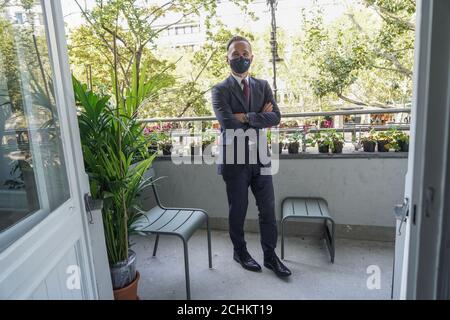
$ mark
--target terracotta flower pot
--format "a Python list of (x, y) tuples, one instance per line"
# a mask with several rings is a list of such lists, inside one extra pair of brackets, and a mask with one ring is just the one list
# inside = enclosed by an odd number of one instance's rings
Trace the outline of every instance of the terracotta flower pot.
[(113, 290), (113, 292), (115, 300), (139, 300), (139, 298), (137, 294), (138, 287), (138, 283), (140, 278), (140, 274), (137, 270), (136, 272), (136, 276), (135, 280), (125, 287), (120, 289)]

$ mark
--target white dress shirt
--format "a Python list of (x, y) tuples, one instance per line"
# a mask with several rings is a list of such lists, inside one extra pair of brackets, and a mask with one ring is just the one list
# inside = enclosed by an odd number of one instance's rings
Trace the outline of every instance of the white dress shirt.
[(249, 78), (248, 74), (247, 76), (243, 78), (238, 76), (233, 73), (231, 73), (231, 74), (236, 81), (237, 81), (243, 91), (243, 87), (242, 80), (245, 79), (249, 85)]

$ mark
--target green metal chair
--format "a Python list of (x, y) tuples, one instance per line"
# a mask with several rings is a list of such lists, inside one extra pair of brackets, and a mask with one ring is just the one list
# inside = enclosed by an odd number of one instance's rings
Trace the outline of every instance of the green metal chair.
[[(211, 238), (209, 222), (209, 218), (207, 212), (201, 209), (191, 208), (169, 208), (162, 205), (158, 193), (155, 183), (151, 183), (157, 206), (145, 213), (135, 224), (136, 231), (143, 235), (156, 234), (156, 239), (153, 251), (153, 256), (156, 256), (160, 235), (169, 235), (178, 237), (183, 241), (185, 269), (186, 289), (187, 299), (191, 299), (190, 288), (188, 248), (188, 241), (195, 232), (199, 228), (206, 223), (208, 248), (209, 268), (212, 268)], [(150, 181), (154, 182), (155, 173), (153, 167), (146, 172), (145, 177), (150, 179)]]
[(282, 202), (281, 238), (281, 258), (284, 259), (285, 223), (289, 220), (296, 219), (324, 220), (324, 236), (330, 255), (331, 263), (334, 263), (335, 255), (335, 224), (334, 220), (330, 214), (327, 201), (325, 199), (317, 197), (287, 197)]

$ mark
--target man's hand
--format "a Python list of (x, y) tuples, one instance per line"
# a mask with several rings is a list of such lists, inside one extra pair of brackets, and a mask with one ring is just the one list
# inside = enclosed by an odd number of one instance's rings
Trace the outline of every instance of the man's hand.
[(234, 116), (239, 122), (243, 123), (247, 123), (247, 119), (245, 115), (245, 113), (236, 113), (235, 115), (234, 113)]
[(265, 104), (261, 112), (263, 113), (272, 112), (273, 110), (273, 106), (271, 102), (269, 102)]
[[(248, 123), (245, 113), (235, 113), (234, 115), (235, 119), (242, 123)], [(266, 113), (273, 112), (273, 106), (271, 102), (267, 102), (269, 103), (266, 103), (261, 111), (261, 113)]]

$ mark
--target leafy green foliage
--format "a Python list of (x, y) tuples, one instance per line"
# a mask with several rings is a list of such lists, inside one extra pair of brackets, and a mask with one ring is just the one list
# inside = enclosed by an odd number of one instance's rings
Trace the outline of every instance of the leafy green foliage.
[[(118, 117), (110, 105), (110, 96), (97, 94), (87, 89), (87, 85), (82, 85), (77, 79), (73, 78), (75, 98), (80, 111), (78, 117), (85, 167), (89, 177), (91, 193), (94, 198), (101, 199), (105, 202), (102, 210), (109, 263), (114, 264), (128, 259), (128, 237), (132, 230), (132, 224), (141, 215), (137, 196), (150, 182), (142, 177), (150, 166), (155, 155), (149, 156), (147, 152), (147, 144), (142, 133), (142, 127), (135, 117), (123, 113)], [(139, 158), (144, 160), (137, 162)], [(120, 137), (120, 144), (117, 138)]]
[(302, 58), (310, 62), (312, 69), (310, 82), (314, 95), (322, 100), (335, 101), (336, 97), (344, 102), (360, 105), (372, 105), (380, 107), (385, 107), (410, 101), (412, 90), (411, 83), (414, 36), (414, 21), (415, 3), (408, 1), (386, 0), (382, 1), (364, 1), (367, 9), (363, 10), (356, 5), (349, 8), (346, 13), (332, 23), (325, 24), (321, 9), (311, 12), (303, 12), (303, 19), (305, 23), (304, 34), (301, 42)]
[[(108, 94), (113, 94), (109, 85), (109, 71), (114, 65), (113, 50), (117, 51), (117, 77), (119, 84), (119, 91), (130, 86), (129, 80), (134, 69), (139, 76), (144, 61), (147, 61), (147, 67), (153, 72), (158, 73), (171, 82), (171, 89), (165, 90), (146, 104), (139, 110), (141, 117), (176, 116), (180, 117), (187, 114), (196, 115), (203, 115), (211, 113), (205, 97), (212, 85), (210, 81), (203, 81), (201, 77), (206, 68), (212, 69), (217, 61), (218, 53), (212, 48), (205, 47), (204, 53), (211, 49), (211, 59), (201, 61), (195, 75), (191, 77), (184, 77), (174, 74), (175, 64), (181, 60), (177, 57), (171, 62), (156, 53), (155, 40), (169, 28), (180, 22), (204, 15), (208, 39), (215, 38), (213, 28), (221, 23), (217, 16), (217, 0), (173, 0), (158, 4), (150, 3), (134, 0), (116, 0), (106, 1), (96, 0), (93, 8), (88, 10), (84, 8), (82, 1), (76, 0), (87, 23), (71, 31), (69, 52), (75, 75), (81, 79), (85, 79), (90, 86)], [(158, 26), (158, 19), (169, 15), (180, 18), (172, 24), (162, 27)], [(252, 16), (247, 7), (251, 0), (232, 0), (241, 10)], [(183, 59), (182, 63), (194, 64), (200, 57), (189, 59)], [(117, 39), (117, 47), (114, 46), (114, 39)], [(115, 23), (120, 20), (120, 24)]]
[[(110, 104), (111, 96), (97, 94), (83, 85), (74, 76), (73, 81), (76, 101), (81, 110), (78, 116), (85, 166), (90, 179), (91, 195), (104, 201), (103, 216), (108, 255), (111, 265), (128, 259), (129, 236), (133, 231), (133, 224), (141, 215), (138, 199), (138, 194), (151, 183), (142, 176), (148, 170), (156, 154), (149, 155), (148, 148), (152, 141), (143, 133), (144, 129), (138, 118), (138, 111), (144, 104), (146, 100), (151, 99), (161, 90), (170, 84), (161, 75), (147, 76), (148, 66), (144, 63), (139, 74), (135, 63), (132, 68), (130, 86), (123, 89), (124, 95), (114, 89), (113, 92), (116, 98), (115, 106)], [(117, 79), (117, 69), (112, 69), (112, 76), (113, 89)]]
[(288, 142), (291, 143), (299, 143), (302, 139), (302, 133), (298, 131), (297, 131), (289, 135), (288, 136)]
[(360, 138), (361, 142), (376, 142), (377, 140), (377, 136), (376, 131), (372, 128), (370, 131)]
[[(230, 73), (225, 57), (225, 44), (233, 34), (242, 34), (251, 40), (255, 57), (251, 70), (253, 76), (270, 80), (272, 73), (270, 45), (270, 28), (259, 34), (252, 34), (243, 30), (231, 30), (218, 18), (218, 1), (175, 0), (157, 5), (137, 5), (138, 0), (116, 0), (108, 2), (97, 0), (94, 9), (85, 11), (87, 23), (74, 30), (71, 34), (70, 54), (75, 74), (102, 92), (112, 94), (109, 82), (109, 72), (114, 60), (111, 54), (114, 35), (117, 39), (118, 76), (120, 91), (128, 86), (135, 63), (138, 75), (145, 60), (152, 73), (162, 73), (172, 84), (169, 89), (163, 90), (139, 110), (141, 117), (188, 116), (211, 115), (211, 110), (208, 97), (210, 88)], [(331, 110), (344, 104), (381, 107), (385, 108), (409, 103), (412, 95), (412, 74), (415, 20), (415, 1), (391, 0), (355, 0), (339, 18), (328, 21), (320, 4), (301, 12), (302, 28), (292, 35), (279, 28), (277, 32), (279, 56), (283, 59), (277, 65), (277, 69), (280, 104), (285, 112)], [(164, 48), (155, 47), (155, 42), (172, 24), (159, 29), (155, 24), (158, 18), (179, 14), (180, 21), (195, 20), (202, 15), (206, 32), (206, 41), (199, 50)], [(257, 16), (249, 10), (250, 0), (241, 1), (233, 0), (244, 16), (257, 20)], [(116, 31), (113, 27), (118, 16), (121, 22)]]

